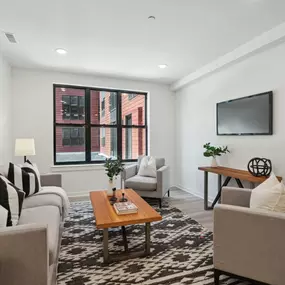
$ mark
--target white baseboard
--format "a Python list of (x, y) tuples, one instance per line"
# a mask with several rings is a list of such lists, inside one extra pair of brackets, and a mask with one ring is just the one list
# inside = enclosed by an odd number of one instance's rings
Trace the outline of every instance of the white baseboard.
[(76, 201), (87, 200), (89, 199), (89, 195), (90, 191), (85, 191), (83, 192), (77, 192), (67, 193), (68, 197), (69, 197), (70, 201)]
[[(183, 185), (178, 184), (176, 187), (180, 189), (193, 195), (202, 199), (204, 199), (204, 195), (202, 194), (200, 193), (202, 192), (195, 191), (192, 189), (181, 186)], [(213, 202), (215, 198), (216, 197), (213, 197), (209, 196), (208, 199), (209, 202)]]
[[(83, 191), (81, 192), (77, 192), (67, 193), (68, 196), (71, 202), (72, 201), (89, 200), (89, 196), (91, 191)], [(184, 187), (181, 185), (174, 185), (172, 186), (180, 189), (193, 195), (202, 199), (204, 199), (204, 195), (199, 192), (189, 188)], [(216, 197), (210, 197), (209, 195), (208, 200), (209, 202), (213, 202), (215, 198)]]

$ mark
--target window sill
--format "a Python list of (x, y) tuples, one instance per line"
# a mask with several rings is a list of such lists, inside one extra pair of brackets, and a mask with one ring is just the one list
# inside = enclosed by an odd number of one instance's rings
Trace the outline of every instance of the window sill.
[[(58, 173), (65, 172), (84, 171), (100, 171), (105, 170), (103, 162), (102, 164), (91, 164), (73, 165), (55, 165), (51, 166), (51, 172), (53, 173), (55, 173), (60, 172)], [(123, 164), (127, 165), (131, 165), (135, 163), (133, 162), (128, 162)]]
[(66, 172), (83, 171), (101, 171), (105, 169), (104, 166), (104, 164), (84, 164), (82, 165), (55, 165), (51, 166), (51, 171), (54, 172)]

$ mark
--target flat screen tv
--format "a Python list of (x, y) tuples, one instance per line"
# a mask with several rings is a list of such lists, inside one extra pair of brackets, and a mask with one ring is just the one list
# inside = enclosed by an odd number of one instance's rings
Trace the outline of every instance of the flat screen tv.
[(217, 135), (273, 135), (273, 95), (272, 91), (263, 93), (241, 98), (218, 103), (216, 107), (216, 117)]

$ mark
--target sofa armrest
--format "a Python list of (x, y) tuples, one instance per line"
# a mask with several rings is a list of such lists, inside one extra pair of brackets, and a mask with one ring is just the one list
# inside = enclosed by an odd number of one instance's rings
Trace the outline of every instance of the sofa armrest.
[(159, 196), (163, 197), (166, 194), (170, 187), (170, 167), (168, 166), (164, 166), (157, 170), (157, 191), (162, 194)]
[(250, 189), (241, 188), (229, 187), (223, 187), (222, 190), (222, 200), (221, 198), (222, 204), (234, 205), (237, 206), (245, 207), (249, 207), (250, 203), (250, 199), (252, 190)]
[(47, 227), (33, 224), (28, 225), (21, 225), (12, 227), (8, 227), (0, 230), (0, 243), (1, 247), (0, 254), (0, 276), (1, 284), (17, 285), (21, 284), (38, 285), (48, 285), (48, 254), (47, 231)]
[(137, 165), (136, 164), (132, 165), (126, 166), (122, 172), (122, 178), (124, 181), (136, 175), (137, 171)]
[(270, 212), (242, 207), (227, 205), (217, 205), (214, 209), (214, 268), (266, 283), (279, 285), (284, 284), (285, 276), (284, 266), (285, 262), (285, 245), (284, 241), (285, 231), (285, 213)]
[(45, 175), (41, 175), (41, 184), (43, 187), (46, 186), (53, 186), (62, 187), (62, 175), (60, 174), (43, 174)]

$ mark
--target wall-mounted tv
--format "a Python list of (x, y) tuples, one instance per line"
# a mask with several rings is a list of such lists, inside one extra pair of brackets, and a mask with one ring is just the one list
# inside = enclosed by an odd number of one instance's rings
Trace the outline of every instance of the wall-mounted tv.
[(217, 135), (273, 135), (273, 91), (263, 93), (218, 103), (216, 107), (216, 125)]

